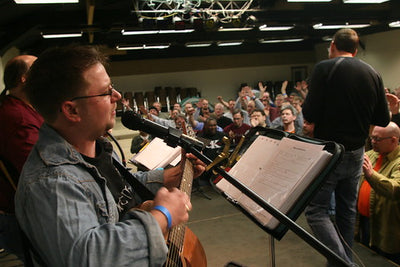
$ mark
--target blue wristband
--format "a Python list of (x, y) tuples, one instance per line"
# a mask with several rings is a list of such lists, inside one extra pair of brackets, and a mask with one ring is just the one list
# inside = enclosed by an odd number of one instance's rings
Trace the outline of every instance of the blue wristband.
[(167, 219), (167, 225), (168, 229), (170, 229), (172, 225), (172, 219), (171, 215), (169, 211), (166, 207), (159, 205), (158, 205), (153, 208), (153, 209), (157, 210), (163, 213)]

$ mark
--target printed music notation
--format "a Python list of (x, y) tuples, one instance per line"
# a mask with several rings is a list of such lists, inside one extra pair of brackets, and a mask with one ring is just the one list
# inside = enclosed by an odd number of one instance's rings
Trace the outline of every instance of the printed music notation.
[[(287, 212), (317, 175), (325, 168), (333, 154), (323, 150), (324, 146), (295, 140), (288, 138), (284, 138), (279, 140), (264, 136), (258, 136), (241, 158), (233, 167), (229, 172), (234, 177), (239, 180), (256, 193), (272, 205), (283, 213)], [(231, 198), (235, 200), (262, 224), (268, 228), (273, 229), (280, 223), (266, 211), (224, 179), (217, 183), (218, 188), (224, 192)]]

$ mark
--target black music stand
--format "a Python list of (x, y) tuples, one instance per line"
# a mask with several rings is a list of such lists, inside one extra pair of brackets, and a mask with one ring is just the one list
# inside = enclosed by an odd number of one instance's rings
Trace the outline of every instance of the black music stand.
[[(322, 185), (327, 175), (337, 164), (342, 156), (344, 150), (342, 146), (334, 142), (328, 142), (302, 137), (296, 135), (288, 134), (278, 130), (263, 128), (263, 130), (258, 132), (266, 136), (274, 138), (281, 138), (286, 137), (295, 139), (301, 141), (324, 145), (324, 149), (329, 151), (332, 155), (331, 159), (326, 167), (314, 180), (307, 190), (304, 191), (300, 198), (289, 210), (286, 215), (271, 205), (256, 193), (249, 188), (240, 181), (229, 174), (221, 167), (214, 166), (213, 169), (230, 183), (278, 220), (280, 224), (274, 229), (269, 229), (260, 224), (256, 219), (236, 203), (227, 200), (238, 208), (260, 227), (272, 236), (280, 240), (289, 228), (292, 231), (320, 253), (328, 259), (335, 262), (337, 266), (351, 266), (351, 265), (298, 225), (294, 221), (302, 212), (316, 192)], [(211, 160), (201, 153), (201, 146), (192, 140), (185, 138), (181, 133), (179, 134), (176, 129), (169, 128), (169, 134), (163, 139), (168, 145), (173, 146), (179, 145), (187, 152), (193, 154), (202, 161), (207, 164), (212, 164)]]

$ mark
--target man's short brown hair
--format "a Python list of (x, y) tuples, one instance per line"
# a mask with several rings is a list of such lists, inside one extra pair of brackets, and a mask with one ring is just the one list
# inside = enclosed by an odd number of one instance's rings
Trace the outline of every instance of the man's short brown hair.
[(83, 95), (88, 83), (83, 77), (83, 73), (90, 68), (98, 63), (106, 65), (106, 57), (100, 53), (96, 47), (90, 46), (70, 46), (50, 48), (43, 52), (33, 64), (28, 74), (26, 85), (26, 89), (27, 95), (31, 103), (44, 118), (46, 122), (52, 122), (56, 119), (63, 102), (78, 96)]
[(357, 50), (359, 43), (359, 38), (357, 32), (351, 29), (347, 28), (343, 29), (341, 29), (337, 31), (333, 37), (333, 42), (338, 50), (348, 52), (354, 54)]

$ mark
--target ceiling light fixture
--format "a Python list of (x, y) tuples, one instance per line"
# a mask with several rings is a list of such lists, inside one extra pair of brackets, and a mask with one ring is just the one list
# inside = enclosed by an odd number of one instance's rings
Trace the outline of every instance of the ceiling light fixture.
[(249, 27), (239, 28), (225, 28), (221, 27), (217, 30), (219, 31), (223, 31), (227, 32), (232, 31), (248, 31), (254, 29)]
[(46, 33), (41, 33), (42, 37), (46, 39), (63, 38), (71, 38), (82, 37), (83, 32), (78, 32), (80, 33), (52, 33), (44, 34)]
[(390, 0), (344, 0), (342, 1), (346, 4), (378, 4), (389, 1)]
[(194, 29), (175, 30), (152, 30), (140, 31), (142, 30), (134, 31), (127, 31), (123, 29), (124, 30), (121, 30), (122, 35), (139, 35), (158, 34), (162, 34), (181, 33), (189, 33), (194, 31)]
[(154, 45), (145, 45), (147, 44), (133, 46), (117, 45), (116, 48), (118, 50), (136, 50), (153, 49), (165, 49), (170, 47), (170, 43), (166, 44)]
[(261, 44), (268, 43), (277, 43), (294, 42), (300, 42), (304, 40), (304, 38), (293, 38), (291, 39), (259, 39), (259, 43), (263, 43)]
[(185, 44), (185, 47), (189, 47), (191, 48), (198, 47), (196, 48), (201, 47), (208, 47), (212, 45), (212, 42), (189, 42)]
[(178, 33), (190, 33), (194, 31), (194, 29), (186, 29), (182, 30), (160, 30), (159, 33), (162, 34)]
[(53, 4), (70, 3), (79, 3), (79, 0), (15, 0), (13, 1), (17, 4)]
[(331, 36), (324, 36), (323, 35), (322, 40), (328, 42), (329, 40), (329, 42), (333, 40), (333, 37)]
[(363, 28), (368, 27), (371, 25), (369, 24), (349, 24), (347, 23), (343, 25), (324, 25), (321, 23), (313, 25), (313, 28), (316, 30), (330, 30), (335, 29), (350, 28), (354, 29), (359, 28)]
[(390, 27), (395, 28), (400, 27), (400, 21), (394, 21), (388, 24), (389, 26)]
[(243, 44), (243, 40), (234, 40), (230, 41), (221, 41), (217, 42), (217, 46), (223, 47), (226, 46), (236, 46), (241, 45)]
[(160, 31), (156, 30), (152, 30), (140, 31), (127, 31), (123, 29), (124, 30), (121, 30), (122, 35), (141, 35), (152, 34), (156, 34)]
[(331, 2), (331, 0), (287, 0), (288, 3), (293, 2), (302, 2), (306, 3), (321, 2)]
[(261, 31), (286, 31), (294, 28), (294, 26), (268, 26), (264, 24), (265, 25), (260, 26), (259, 29)]

